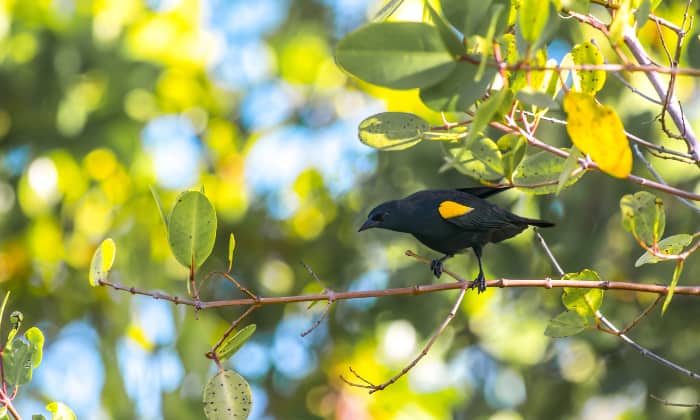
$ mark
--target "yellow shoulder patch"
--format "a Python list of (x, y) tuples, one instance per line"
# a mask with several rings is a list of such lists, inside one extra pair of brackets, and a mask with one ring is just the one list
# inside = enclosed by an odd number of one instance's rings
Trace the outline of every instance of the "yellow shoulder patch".
[(474, 209), (465, 205), (452, 201), (444, 201), (440, 203), (438, 210), (440, 214), (444, 219), (448, 219), (461, 216), (470, 212)]

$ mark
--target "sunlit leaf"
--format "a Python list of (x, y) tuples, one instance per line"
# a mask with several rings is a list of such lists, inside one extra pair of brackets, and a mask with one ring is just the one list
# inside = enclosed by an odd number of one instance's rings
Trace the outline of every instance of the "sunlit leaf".
[(116, 250), (115, 242), (110, 238), (103, 240), (99, 247), (95, 251), (91, 261), (89, 273), (89, 284), (94, 287), (99, 286), (101, 280), (106, 280), (115, 260)]
[[(694, 236), (687, 234), (677, 234), (665, 238), (658, 243), (658, 248), (659, 252), (665, 255), (678, 255), (683, 251), (684, 247), (690, 244)], [(639, 267), (642, 265), (650, 263), (656, 263), (663, 260), (648, 252), (643, 253), (635, 263), (635, 267)]]
[(449, 150), (450, 156), (446, 157), (447, 163), (447, 167), (452, 167), (461, 173), (481, 181), (497, 181), (502, 178), (502, 174), (493, 171), (483, 162), (476, 158), (471, 150), (464, 148), (454, 148)]
[(620, 205), (622, 216), (623, 227), (632, 233), (636, 239), (643, 242), (648, 246), (652, 246), (658, 242), (663, 235), (665, 228), (665, 213), (662, 199), (646, 191), (642, 191), (632, 194), (624, 195), (620, 201)]
[(37, 367), (40, 363), (42, 358), (44, 338), (40, 330), (36, 327), (32, 327), (20, 338), (13, 341), (11, 346), (5, 349), (3, 353), (3, 360), (5, 379), (9, 384), (19, 386), (31, 382), (33, 369)]
[(575, 335), (586, 329), (588, 326), (587, 320), (574, 311), (567, 311), (559, 314), (549, 321), (544, 333), (546, 336), (558, 338), (559, 337), (566, 337)]
[(388, 18), (400, 7), (404, 0), (389, 0), (375, 13), (371, 20), (374, 22), (380, 22), (385, 20)]
[(195, 268), (199, 267), (209, 256), (213, 248), (216, 234), (217, 220), (214, 208), (207, 198), (199, 191), (188, 191), (181, 194), (177, 199), (170, 213), (168, 228), (168, 240), (172, 251), (176, 259), (185, 267), (191, 267), (193, 260)]
[[(554, 155), (546, 151), (541, 151), (528, 156), (524, 159), (513, 175), (513, 181), (515, 185), (524, 189), (524, 191), (536, 194), (549, 194), (557, 191), (559, 177), (564, 168), (565, 159)], [(564, 186), (565, 188), (575, 184), (582, 177), (584, 172), (580, 172), (568, 178)]]
[(419, 93), (422, 102), (430, 108), (437, 111), (454, 112), (465, 111), (479, 99), (485, 95), (488, 87), (492, 82), (496, 74), (496, 69), (490, 67), (486, 69), (484, 73), (479, 80), (475, 80), (478, 68), (475, 64), (468, 62), (459, 62), (455, 68), (448, 76), (438, 83), (427, 88), (422, 88)]
[(561, 4), (562, 8), (576, 12), (584, 15), (588, 14), (590, 9), (591, 1), (589, 0), (561, 0)]
[(359, 126), (359, 137), (362, 143), (374, 148), (384, 151), (391, 151), (402, 150), (413, 146), (422, 140), (424, 132), (429, 129), (429, 124), (421, 118), (413, 114), (400, 112), (386, 112), (374, 115), (362, 121)]
[(675, 268), (673, 274), (672, 280), (669, 286), (668, 294), (666, 296), (664, 302), (662, 306), (662, 311), (660, 312), (664, 315), (671, 301), (674, 294), (675, 288), (677, 284), (683, 269), (684, 265), (684, 260), (678, 260)]
[(635, 18), (637, 22), (637, 29), (642, 28), (646, 23), (649, 17), (652, 8), (652, 4), (651, 0), (641, 0), (638, 8), (635, 13)]
[(206, 417), (210, 420), (228, 420), (234, 418), (243, 420), (248, 418), (252, 405), (252, 396), (250, 387), (247, 381), (236, 372), (229, 370), (225, 370), (220, 372), (209, 380), (204, 389), (203, 395), (204, 411)]
[(233, 261), (233, 257), (236, 243), (235, 238), (233, 233), (231, 233), (230, 236), (229, 240), (228, 257), (228, 273), (231, 270)]
[(256, 324), (250, 324), (238, 331), (233, 335), (227, 338), (216, 351), (216, 354), (219, 360), (223, 361), (233, 356), (253, 334), (256, 329)]
[(518, 9), (520, 30), (522, 35), (525, 40), (531, 43), (538, 39), (546, 25), (549, 17), (549, 2), (543, 2), (540, 0), (520, 0)]
[[(593, 95), (602, 89), (605, 83), (606, 77), (606, 72), (601, 70), (577, 70), (573, 72), (574, 80), (574, 86), (583, 93), (587, 93)], [(571, 52), (574, 64), (579, 65), (589, 64), (592, 65), (600, 65), (604, 63), (602, 55), (596, 46), (589, 41), (575, 45)]]
[(527, 142), (524, 137), (514, 134), (507, 134), (498, 139), (497, 144), (498, 147), (501, 152), (503, 169), (503, 174), (505, 178), (512, 181), (512, 176), (514, 171), (520, 164), (524, 158), (527, 150)]
[[(567, 288), (563, 288), (562, 301), (565, 307), (570, 311), (574, 311), (583, 317), (594, 317), (596, 312), (600, 307), (602, 303), (604, 295), (604, 290), (600, 289), (572, 288)], [(599, 275), (593, 270), (585, 269), (577, 273), (568, 273), (562, 277), (562, 280), (600, 281)]]
[(383, 22), (366, 25), (348, 35), (339, 42), (336, 48), (336, 61), (343, 70), (367, 82), (396, 89), (407, 89), (428, 87), (441, 81), (455, 68), (456, 62), (453, 56), (445, 46), (438, 30), (435, 26), (416, 22)]
[(625, 31), (631, 24), (631, 20), (632, 14), (630, 8), (630, 1), (620, 1), (618, 5), (612, 21), (609, 26), (608, 37), (609, 41), (614, 45), (618, 45), (622, 41)]
[(50, 402), (46, 407), (47, 410), (52, 413), (51, 420), (76, 420), (77, 418), (73, 411), (65, 404), (60, 402)]
[(616, 177), (623, 178), (628, 176), (632, 169), (632, 154), (621, 120), (615, 111), (609, 107), (597, 104), (594, 97), (588, 94), (570, 91), (564, 98), (564, 109), (568, 115), (567, 122), (567, 131), (573, 142), (583, 153), (589, 155), (593, 161), (597, 163), (602, 171)]

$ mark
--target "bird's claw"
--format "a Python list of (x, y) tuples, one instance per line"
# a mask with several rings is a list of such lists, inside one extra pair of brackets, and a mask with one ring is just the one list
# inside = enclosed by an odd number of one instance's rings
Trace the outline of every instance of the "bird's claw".
[(431, 272), (434, 274), (436, 278), (440, 278), (441, 275), (443, 271), (443, 261), (440, 259), (435, 259), (431, 261), (430, 266)]
[(478, 293), (479, 294), (485, 291), (487, 287), (485, 278), (483, 274), (484, 273), (479, 273), (479, 274), (471, 283), (469, 287), (470, 288), (472, 289), (476, 289)]

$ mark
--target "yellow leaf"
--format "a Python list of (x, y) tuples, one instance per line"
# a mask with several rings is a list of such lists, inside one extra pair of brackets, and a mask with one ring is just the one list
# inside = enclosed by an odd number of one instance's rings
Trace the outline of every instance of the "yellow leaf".
[(584, 153), (589, 155), (593, 161), (597, 163), (602, 171), (616, 177), (625, 178), (631, 173), (632, 165), (632, 154), (621, 120), (615, 111), (611, 108), (597, 103), (592, 95), (585, 93), (571, 91), (564, 96), (563, 106), (568, 115), (567, 124), (567, 131), (576, 147)]

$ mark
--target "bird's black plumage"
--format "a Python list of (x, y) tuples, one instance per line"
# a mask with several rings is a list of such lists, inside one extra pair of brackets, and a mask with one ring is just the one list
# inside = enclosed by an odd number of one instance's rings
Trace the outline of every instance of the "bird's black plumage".
[(486, 287), (481, 262), (481, 252), (485, 244), (499, 242), (517, 235), (529, 226), (550, 227), (555, 224), (546, 221), (526, 218), (516, 215), (485, 200), (485, 198), (509, 188), (474, 187), (449, 190), (428, 190), (420, 191), (402, 199), (385, 202), (373, 209), (359, 231), (371, 228), (381, 228), (399, 232), (409, 233), (428, 247), (445, 255), (441, 258), (432, 261), (431, 269), (438, 278), (442, 271), (442, 262), (455, 254), (472, 248), (477, 258), (479, 269), (479, 273), (472, 285), (482, 292)]

